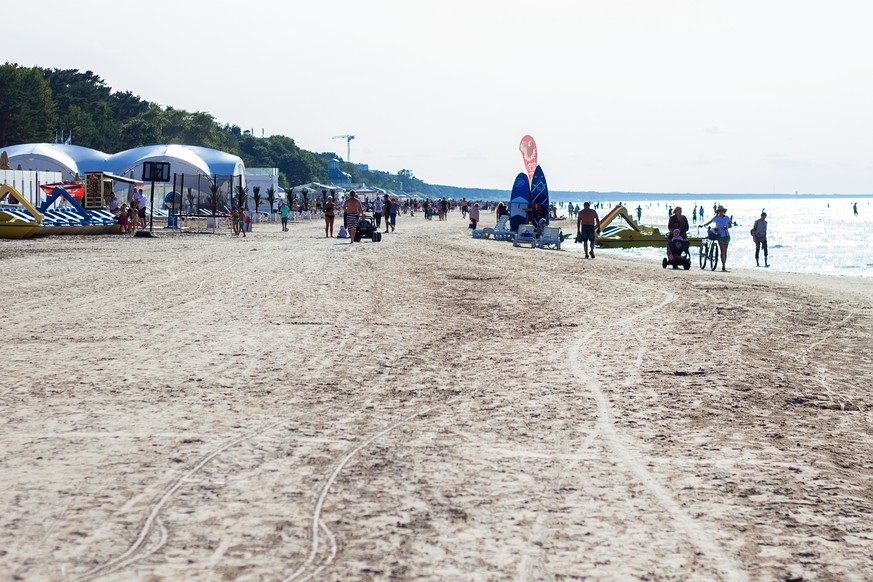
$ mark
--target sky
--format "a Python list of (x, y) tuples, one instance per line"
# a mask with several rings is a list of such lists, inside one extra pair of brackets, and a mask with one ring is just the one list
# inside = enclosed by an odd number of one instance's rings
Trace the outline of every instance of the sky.
[(4, 20), (4, 60), (24, 66), (94, 71), (115, 91), (130, 91), (148, 101), (192, 112), (208, 112), (219, 122), (254, 130), (255, 135), (287, 135), (304, 149), (346, 156), (346, 140), (332, 137), (351, 134), (351, 161), (393, 173), (406, 169), (427, 183), (508, 190), (523, 166), (518, 144), (525, 134), (534, 136), (550, 190), (673, 193), (872, 193), (873, 182), (873, 2), (837, 0), (566, 0), (316, 0), (280, 2), (256, 0), (233, 4), (202, 0), (153, 0), (145, 4), (87, 0), (36, 0), (19, 4)]

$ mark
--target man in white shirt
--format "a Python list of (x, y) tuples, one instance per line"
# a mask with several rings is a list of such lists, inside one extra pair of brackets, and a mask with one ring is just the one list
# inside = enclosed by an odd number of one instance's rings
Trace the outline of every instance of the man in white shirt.
[(382, 199), (377, 196), (374, 203), (374, 215), (375, 225), (376, 231), (380, 229), (381, 220), (384, 209)]
[(136, 204), (138, 215), (137, 226), (142, 229), (146, 229), (146, 210), (147, 202), (144, 196), (141, 188), (136, 189), (132, 197), (132, 203)]

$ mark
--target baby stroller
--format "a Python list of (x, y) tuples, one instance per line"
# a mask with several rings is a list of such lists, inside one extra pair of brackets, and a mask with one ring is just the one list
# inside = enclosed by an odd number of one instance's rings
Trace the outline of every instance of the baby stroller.
[(662, 266), (665, 270), (669, 264), (676, 270), (681, 266), (686, 270), (690, 269), (691, 263), (689, 247), (689, 243), (687, 239), (679, 239), (679, 233), (678, 229), (674, 231), (674, 236), (672, 239), (668, 237), (667, 242), (666, 256), (662, 261)]
[(355, 237), (355, 242), (360, 242), (362, 238), (370, 238), (374, 242), (381, 242), (381, 232), (375, 227), (375, 223), (373, 215), (362, 214), (357, 223)]

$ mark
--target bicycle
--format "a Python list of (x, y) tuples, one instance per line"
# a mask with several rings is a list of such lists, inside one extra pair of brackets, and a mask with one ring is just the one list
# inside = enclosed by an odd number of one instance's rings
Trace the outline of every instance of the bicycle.
[(706, 269), (708, 262), (712, 271), (715, 271), (718, 265), (720, 253), (718, 242), (718, 237), (716, 231), (708, 228), (707, 237), (702, 239), (699, 254), (699, 264), (701, 269)]

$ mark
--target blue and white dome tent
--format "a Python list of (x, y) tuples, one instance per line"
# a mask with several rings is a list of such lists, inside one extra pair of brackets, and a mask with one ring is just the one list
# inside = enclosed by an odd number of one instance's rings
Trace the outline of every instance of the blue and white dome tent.
[(24, 170), (61, 172), (64, 181), (72, 181), (76, 176), (83, 177), (85, 172), (100, 172), (105, 171), (105, 162), (111, 155), (100, 151), (81, 146), (69, 144), (39, 143), (13, 145), (0, 149), (0, 152), (5, 152), (9, 158), (10, 168), (15, 169), (19, 166)]
[[(245, 165), (240, 157), (222, 151), (196, 146), (165, 144), (139, 147), (117, 153), (107, 158), (105, 167), (107, 172), (141, 180), (144, 162), (169, 162), (173, 182), (162, 187), (162, 195), (174, 188), (182, 192), (185, 199), (189, 193), (198, 202), (194, 204), (198, 207), (203, 205), (203, 197), (210, 194), (210, 186), (214, 180), (219, 184), (222, 199), (227, 200), (235, 191), (237, 186), (245, 187)], [(183, 205), (190, 205), (186, 200)]]
[[(71, 181), (77, 176), (83, 179), (86, 172), (102, 172), (141, 181), (144, 162), (169, 162), (172, 182), (156, 188), (156, 194), (163, 196), (175, 186), (185, 197), (183, 205), (199, 210), (211, 193), (210, 185), (214, 182), (218, 183), (221, 200), (219, 209), (229, 203), (238, 186), (246, 187), (245, 166), (240, 157), (217, 150), (196, 146), (170, 144), (145, 146), (123, 151), (112, 155), (81, 146), (68, 144), (35, 143), (10, 146), (0, 149), (8, 155), (11, 167), (27, 170), (61, 172), (64, 181)], [(125, 187), (121, 186), (117, 190), (122, 200), (131, 198), (129, 191), (123, 196)]]

